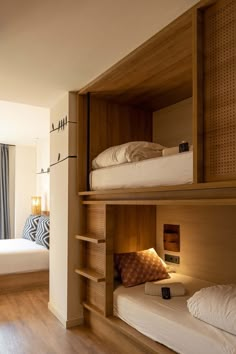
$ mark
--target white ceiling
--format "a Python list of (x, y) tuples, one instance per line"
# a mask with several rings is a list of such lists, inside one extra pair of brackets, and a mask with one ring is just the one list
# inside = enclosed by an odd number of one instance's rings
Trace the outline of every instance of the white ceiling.
[(0, 101), (0, 143), (3, 143), (17, 145), (35, 145), (39, 139), (42, 140), (49, 139), (49, 109), (43, 107), (39, 107), (31, 106), (23, 104)]
[(197, 2), (197, 0), (47, 0), (36, 1), (31, 0), (0, 0), (0, 100), (20, 102), (38, 106), (51, 107), (65, 91), (78, 90), (150, 37)]

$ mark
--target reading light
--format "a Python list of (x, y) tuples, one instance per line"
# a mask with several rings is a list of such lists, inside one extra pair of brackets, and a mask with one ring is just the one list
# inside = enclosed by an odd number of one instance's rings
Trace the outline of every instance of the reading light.
[(31, 211), (32, 215), (40, 215), (41, 213), (41, 197), (39, 196), (35, 196), (31, 197)]

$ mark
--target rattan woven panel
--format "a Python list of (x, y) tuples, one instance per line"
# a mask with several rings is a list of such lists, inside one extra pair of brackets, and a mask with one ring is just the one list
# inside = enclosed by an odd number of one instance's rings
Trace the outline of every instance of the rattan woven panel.
[(220, 0), (216, 4), (205, 10), (204, 15), (204, 39), (203, 43), (204, 57), (204, 177), (205, 181), (218, 181), (236, 179), (236, 0)]

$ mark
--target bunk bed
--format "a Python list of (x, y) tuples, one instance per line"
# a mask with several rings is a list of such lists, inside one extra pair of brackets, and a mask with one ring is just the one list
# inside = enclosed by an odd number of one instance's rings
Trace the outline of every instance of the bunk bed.
[[(151, 340), (114, 315), (114, 309), (119, 291), (115, 290), (113, 300), (114, 282), (113, 257), (115, 253), (135, 252), (152, 247), (156, 248), (161, 257), (167, 252), (163, 244), (163, 226), (171, 224), (181, 227), (181, 261), (177, 268), (178, 273), (218, 284), (236, 282), (233, 260), (236, 247), (235, 236), (236, 188), (235, 117), (236, 113), (235, 94), (235, 35), (236, 3), (232, 0), (203, 0), (80, 91), (78, 97), (78, 166), (80, 207), (78, 240), (82, 256), (75, 271), (80, 275), (81, 297), (85, 320), (97, 334), (113, 343), (124, 352), (172, 353), (183, 349), (170, 345), (168, 339), (152, 338), (162, 343)], [(110, 176), (106, 168), (92, 171), (92, 160), (107, 148), (132, 141), (163, 142), (156, 139), (153, 122), (159, 110), (177, 103), (192, 97), (192, 116), (188, 116), (191, 122), (193, 151), (189, 179), (180, 183), (157, 182), (155, 178), (148, 187), (142, 180), (137, 186), (127, 182), (124, 171), (116, 184), (115, 178), (119, 169), (132, 169), (132, 163), (110, 167), (114, 174)], [(154, 166), (152, 159), (134, 163)], [(101, 175), (94, 183), (95, 174)], [(140, 174), (138, 169), (135, 178)]]

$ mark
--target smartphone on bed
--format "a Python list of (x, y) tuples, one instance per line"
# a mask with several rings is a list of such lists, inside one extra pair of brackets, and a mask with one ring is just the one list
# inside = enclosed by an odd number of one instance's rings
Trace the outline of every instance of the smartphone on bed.
[(162, 298), (165, 299), (171, 299), (170, 288), (168, 287), (163, 287), (161, 288), (162, 294)]

